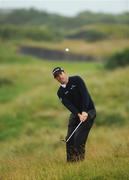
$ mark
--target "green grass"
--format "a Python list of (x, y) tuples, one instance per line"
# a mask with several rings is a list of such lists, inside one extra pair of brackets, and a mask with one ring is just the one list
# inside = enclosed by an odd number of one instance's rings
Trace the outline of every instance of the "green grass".
[[(103, 179), (122, 179), (120, 178), (128, 179), (129, 176), (128, 169), (129, 158), (128, 153), (128, 145), (127, 143), (129, 139), (124, 139), (128, 134), (128, 128), (121, 129), (111, 128), (93, 128), (92, 133), (88, 142), (88, 147), (87, 158), (84, 162), (76, 164), (66, 164), (64, 160), (65, 158), (64, 148), (64, 144), (63, 144), (56, 139), (58, 135), (55, 135), (53, 131), (48, 137), (48, 134), (43, 137), (43, 134), (40, 138), (32, 137), (24, 137), (24, 139), (20, 138), (18, 142), (12, 141), (10, 145), (5, 144), (4, 146), (9, 148), (3, 151), (6, 156), (1, 162), (5, 162), (1, 166), (1, 178), (10, 179), (8, 178), (17, 179), (63, 179), (61, 180), (68, 179)], [(46, 148), (43, 141), (43, 140), (47, 139), (49, 142)], [(116, 135), (119, 140), (111, 137)], [(1, 154), (3, 150), (1, 147)], [(122, 137), (120, 133), (122, 133)]]
[[(105, 70), (103, 64), (99, 63), (79, 63), (52, 61), (41, 61), (35, 58), (18, 55), (15, 51), (17, 50), (16, 43), (13, 44), (9, 43), (3, 43), (3, 47), (0, 46), (0, 80), (1, 84), (0, 89), (0, 179), (11, 179), (15, 180), (30, 179), (46, 179), (65, 180), (69, 179), (80, 180), (90, 179), (94, 180), (101, 179), (129, 179), (128, 167), (129, 163), (129, 154), (128, 156), (129, 144), (128, 129), (129, 125), (128, 121), (129, 117), (129, 105), (128, 101), (129, 97), (128, 89), (129, 85), (129, 79), (128, 75), (129, 71), (129, 67), (122, 69), (122, 68), (112, 71)], [(87, 149), (87, 157), (84, 162), (76, 164), (66, 164), (65, 159), (65, 145), (59, 140), (65, 137), (68, 117), (69, 113), (60, 103), (56, 95), (58, 84), (53, 78), (50, 71), (57, 65), (64, 67), (70, 76), (76, 74), (81, 75), (87, 84), (89, 90), (95, 102), (97, 110), (97, 119), (89, 137)], [(6, 48), (9, 47), (8, 53), (6, 53)]]

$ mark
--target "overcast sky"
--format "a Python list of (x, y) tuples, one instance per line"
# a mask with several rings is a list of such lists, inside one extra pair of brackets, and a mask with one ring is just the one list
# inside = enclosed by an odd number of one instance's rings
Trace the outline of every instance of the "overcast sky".
[(116, 13), (120, 13), (125, 11), (129, 11), (129, 0), (0, 0), (0, 9), (2, 8), (6, 9), (23, 8), (31, 8), (31, 7), (42, 10), (45, 10), (51, 13), (56, 13), (68, 16), (73, 16), (82, 11), (89, 10), (94, 11), (92, 12), (97, 12)]

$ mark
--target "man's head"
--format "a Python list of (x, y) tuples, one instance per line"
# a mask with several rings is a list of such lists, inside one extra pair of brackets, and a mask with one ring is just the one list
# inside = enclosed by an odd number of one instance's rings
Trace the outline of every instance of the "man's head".
[(53, 69), (52, 73), (55, 79), (62, 84), (67, 84), (68, 80), (68, 77), (63, 68), (59, 67), (57, 67)]

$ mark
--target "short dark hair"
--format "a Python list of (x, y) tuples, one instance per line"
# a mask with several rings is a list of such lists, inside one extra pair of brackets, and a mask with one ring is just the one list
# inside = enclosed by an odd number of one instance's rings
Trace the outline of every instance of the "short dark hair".
[(60, 67), (57, 67), (53, 69), (52, 73), (54, 77), (54, 78), (60, 74), (62, 72), (64, 72), (64, 69)]

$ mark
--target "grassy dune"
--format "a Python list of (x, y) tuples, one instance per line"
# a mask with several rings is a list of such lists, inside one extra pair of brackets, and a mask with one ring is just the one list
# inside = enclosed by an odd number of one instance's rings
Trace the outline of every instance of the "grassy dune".
[(82, 27), (81, 30), (88, 30), (86, 29), (91, 30), (96, 30), (103, 33), (107, 35), (111, 38), (116, 39), (121, 39), (125, 38), (125, 39), (129, 37), (129, 26), (126, 24), (121, 24), (123, 25), (119, 24), (103, 24), (99, 23), (101, 24), (93, 24), (86, 26)]
[[(88, 63), (53, 62), (41, 61), (35, 58), (27, 57), (16, 55), (15, 50), (16, 48), (10, 43), (2, 45), (4, 46), (0, 50), (0, 179), (14, 180), (31, 179), (70, 180), (68, 179), (81, 180), (87, 180), (91, 179), (95, 180), (99, 179), (129, 179), (129, 173), (128, 169), (129, 165), (129, 157), (128, 153), (129, 149), (129, 140), (128, 131), (129, 125), (128, 121), (129, 117), (129, 105), (128, 101), (129, 97), (128, 89), (129, 85), (129, 68), (119, 69), (112, 71), (106, 71), (102, 64), (92, 63)], [(66, 164), (65, 159), (65, 145), (59, 140), (64, 137), (65, 137), (67, 124), (67, 120), (69, 113), (60, 103), (55, 95), (58, 87), (58, 82), (54, 81), (51, 72), (52, 68), (58, 65), (60, 65), (64, 67), (70, 75), (77, 74), (82, 76), (87, 84), (96, 105), (98, 115), (94, 126), (89, 137), (87, 149), (87, 157), (84, 162), (76, 164)]]

